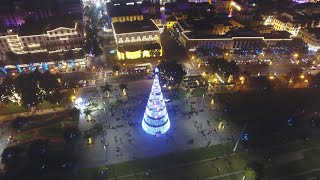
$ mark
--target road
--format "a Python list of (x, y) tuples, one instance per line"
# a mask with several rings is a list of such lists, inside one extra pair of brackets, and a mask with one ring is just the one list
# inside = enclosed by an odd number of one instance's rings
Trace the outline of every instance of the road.
[[(8, 142), (10, 135), (11, 137), (12, 131), (10, 127), (10, 123), (8, 122), (5, 123), (1, 123), (0, 126), (0, 153), (2, 156), (2, 154), (4, 150), (7, 146), (9, 141)], [(2, 164), (0, 163), (0, 168), (0, 172), (4, 168)], [(1, 162), (2, 157), (1, 155), (0, 158), (0, 162)]]

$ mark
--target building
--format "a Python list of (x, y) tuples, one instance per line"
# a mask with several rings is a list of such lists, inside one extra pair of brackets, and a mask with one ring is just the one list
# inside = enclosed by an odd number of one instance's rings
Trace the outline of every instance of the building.
[(320, 12), (320, 3), (304, 3), (302, 4), (298, 4), (293, 7), (296, 10), (302, 12), (307, 15), (319, 14)]
[(300, 4), (307, 3), (315, 3), (320, 2), (320, 0), (294, 0), (292, 1)]
[(155, 4), (151, 2), (144, 2), (140, 1), (136, 2), (124, 1), (126, 2), (113, 2), (107, 3), (107, 7), (111, 22), (117, 22), (136, 21), (140, 21), (144, 20), (144, 16), (150, 16), (155, 17), (153, 16), (158, 15), (160, 18), (160, 6), (159, 4)]
[(26, 19), (38, 20), (42, 21), (47, 19), (52, 16), (62, 16), (66, 14), (82, 14), (82, 6), (80, 0), (44, 0), (46, 1), (40, 0), (0, 0), (0, 24), (6, 27), (19, 26), (24, 23)]
[(304, 18), (297, 14), (286, 13), (282, 13), (275, 16), (270, 17), (265, 21), (265, 25), (272, 25), (276, 31), (286, 31), (293, 35), (294, 36), (296, 36), (300, 29), (300, 28), (304, 28), (308, 25), (308, 21)]
[(309, 48), (309, 50), (316, 51), (320, 50), (320, 28), (303, 28), (305, 29), (300, 29), (297, 35), (297, 37), (301, 38), (308, 46)]
[(49, 18), (46, 23), (42, 22), (27, 21), (21, 26), (19, 28), (2, 30), (2, 32), (0, 35), (0, 58), (5, 59), (8, 52), (12, 52), (18, 54), (34, 53), (43, 52), (53, 52), (66, 50), (80, 48), (82, 47), (84, 33), (81, 21), (74, 20), (69, 16), (64, 16), (62, 17)]
[[(225, 34), (230, 31), (231, 28), (234, 27), (241, 27), (241, 24), (237, 22), (230, 18), (217, 18), (213, 17), (213, 18), (197, 20), (180, 20), (178, 21), (180, 26), (183, 27), (183, 31), (197, 31), (198, 33), (205, 34), (210, 34), (221, 35)], [(234, 26), (232, 25), (233, 23), (234, 25)]]
[(284, 31), (265, 34), (262, 34), (245, 29), (240, 29), (236, 31), (230, 31), (227, 33), (222, 35), (216, 34), (211, 34), (200, 32), (194, 31), (190, 29), (185, 30), (183, 25), (180, 24), (180, 20), (175, 27), (178, 29), (179, 38), (178, 38), (181, 43), (186, 49), (188, 51), (195, 51), (197, 48), (202, 47), (207, 49), (218, 48), (228, 50), (245, 49), (249, 49), (264, 48), (274, 46), (276, 42), (283, 41), (288, 41), (292, 40), (289, 33)]
[(219, 13), (226, 13), (230, 16), (228, 17), (232, 17), (234, 11), (241, 11), (245, 8), (244, 7), (243, 5), (240, 5), (240, 3), (236, 1), (232, 0), (216, 0), (215, 4), (216, 8), (216, 12)]
[(116, 22), (112, 23), (112, 26), (115, 40), (117, 47), (117, 52), (118, 58), (122, 60), (127, 59), (135, 59), (149, 57), (156, 57), (162, 55), (162, 49), (160, 39), (160, 30), (156, 24), (150, 19), (144, 19), (146, 20), (138, 21)]

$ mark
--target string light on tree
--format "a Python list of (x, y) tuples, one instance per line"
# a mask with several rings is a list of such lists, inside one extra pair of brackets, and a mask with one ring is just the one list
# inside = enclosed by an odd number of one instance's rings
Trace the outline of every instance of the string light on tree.
[(157, 67), (155, 70), (155, 76), (146, 108), (142, 122), (142, 127), (146, 133), (153, 135), (158, 135), (166, 133), (169, 130), (170, 126), (170, 122), (164, 99), (163, 100), (163, 95), (161, 91), (161, 86), (160, 88), (158, 73), (159, 75), (159, 70)]

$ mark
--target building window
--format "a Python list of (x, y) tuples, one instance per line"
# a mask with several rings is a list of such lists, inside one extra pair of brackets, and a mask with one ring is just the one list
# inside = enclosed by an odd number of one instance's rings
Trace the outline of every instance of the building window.
[(55, 34), (58, 34), (56, 31)]

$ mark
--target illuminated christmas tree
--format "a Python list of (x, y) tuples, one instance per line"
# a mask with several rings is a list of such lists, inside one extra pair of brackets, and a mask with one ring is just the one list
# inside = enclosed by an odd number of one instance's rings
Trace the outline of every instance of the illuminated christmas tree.
[(149, 98), (147, 104), (143, 119), (142, 126), (145, 131), (149, 134), (154, 135), (158, 135), (166, 133), (169, 130), (170, 126), (170, 121), (168, 115), (168, 114), (163, 96), (159, 82), (159, 78), (158, 75), (159, 71), (156, 67), (155, 71), (155, 75), (154, 80)]

